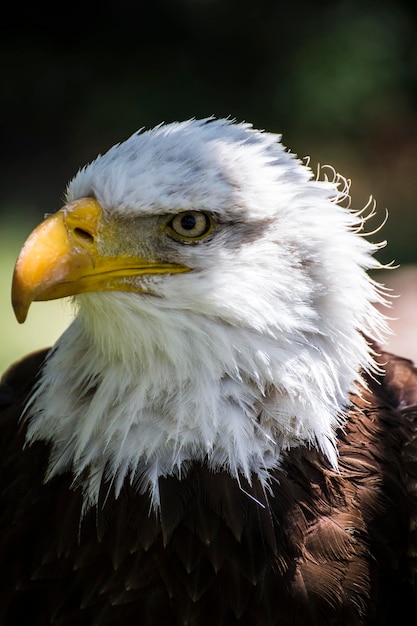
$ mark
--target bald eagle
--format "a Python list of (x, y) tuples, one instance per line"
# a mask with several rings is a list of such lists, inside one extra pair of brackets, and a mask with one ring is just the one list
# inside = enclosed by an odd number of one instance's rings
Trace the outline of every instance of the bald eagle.
[(210, 118), (163, 125), (136, 133), (79, 171), (68, 185), (65, 206), (38, 226), (23, 245), (13, 276), (12, 299), (17, 320), (23, 323), (32, 302), (72, 296), (76, 309), (76, 318), (51, 349), (33, 354), (9, 368), (1, 382), (0, 625), (145, 626), (330, 626), (416, 624), (417, 615), (415, 588), (417, 536), (417, 371), (410, 362), (379, 350), (386, 323), (377, 306), (386, 296), (367, 272), (380, 266), (374, 255), (378, 247), (365, 237), (366, 215), (346, 207), (350, 189), (337, 174), (318, 177), (282, 145), (279, 136), (255, 130), (250, 124)]

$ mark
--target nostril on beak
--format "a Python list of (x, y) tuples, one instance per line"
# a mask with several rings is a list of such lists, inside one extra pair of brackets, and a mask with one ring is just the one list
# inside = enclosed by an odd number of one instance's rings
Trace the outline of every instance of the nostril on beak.
[(65, 205), (60, 211), (67, 232), (71, 239), (84, 248), (92, 248), (95, 244), (98, 236), (99, 228), (102, 217), (102, 211), (100, 206), (94, 198), (87, 197), (76, 200)]
[(75, 229), (74, 227), (73, 233), (77, 239), (78, 239), (82, 242), (80, 243), (89, 244), (93, 244), (94, 242), (94, 236), (89, 232), (81, 228), (76, 227)]

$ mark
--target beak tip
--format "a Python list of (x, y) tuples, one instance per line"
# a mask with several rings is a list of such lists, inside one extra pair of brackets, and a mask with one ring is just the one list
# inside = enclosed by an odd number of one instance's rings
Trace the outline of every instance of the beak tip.
[(17, 294), (13, 293), (14, 289), (12, 292), (12, 307), (16, 318), (19, 324), (23, 324), (26, 320), (30, 304), (30, 302), (24, 301), (19, 297), (17, 297)]
[(20, 304), (13, 304), (13, 307), (16, 319), (19, 324), (23, 324), (26, 320), (28, 311), (28, 307), (25, 306)]

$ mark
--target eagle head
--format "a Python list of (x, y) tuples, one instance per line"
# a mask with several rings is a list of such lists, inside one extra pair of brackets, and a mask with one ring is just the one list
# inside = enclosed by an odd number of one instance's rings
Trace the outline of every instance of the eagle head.
[(84, 483), (87, 505), (95, 504), (101, 483), (110, 480), (118, 492), (127, 477), (142, 491), (148, 491), (157, 507), (159, 477), (173, 474), (181, 478), (194, 461), (205, 463), (212, 471), (224, 471), (250, 481), (255, 474), (267, 488), (270, 469), (277, 467), (288, 449), (300, 445), (317, 446), (336, 467), (335, 438), (361, 373), (374, 367), (367, 336), (379, 339), (385, 321), (373, 305), (384, 297), (366, 272), (379, 266), (373, 255), (378, 246), (363, 237), (364, 215), (343, 206), (349, 192), (345, 180), (335, 174), (319, 181), (309, 167), (283, 148), (279, 136), (255, 130), (251, 125), (209, 118), (165, 125), (136, 133), (79, 171), (67, 187), (65, 206), (42, 223), (27, 240), (16, 264), (13, 285), (13, 301), (17, 319), (23, 322), (32, 301), (72, 296), (77, 312), (73, 322), (52, 349), (27, 408), (28, 442), (43, 440), (50, 442), (49, 477), (67, 470)]

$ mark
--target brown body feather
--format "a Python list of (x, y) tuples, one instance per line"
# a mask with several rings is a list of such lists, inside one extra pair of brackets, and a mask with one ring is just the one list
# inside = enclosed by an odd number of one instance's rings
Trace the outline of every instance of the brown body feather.
[(194, 465), (183, 480), (168, 478), (160, 480), (161, 504), (159, 515), (152, 513), (148, 497), (138, 495), (134, 487), (126, 485), (116, 501), (109, 486), (104, 484), (98, 508), (90, 511), (81, 523), (82, 494), (68, 473), (44, 483), (48, 446), (39, 442), (25, 448), (24, 424), (18, 419), (46, 353), (37, 353), (7, 371), (0, 388), (1, 444), (0, 625), (9, 626), (20, 624), (76, 626), (140, 625), (145, 626), (234, 626), (288, 626), (307, 625), (330, 626), (416, 624), (417, 600), (414, 590), (417, 546), (417, 372), (409, 361), (384, 354), (379, 358), (387, 373), (376, 380), (368, 380), (369, 389), (355, 396), (346, 427), (339, 435), (340, 472), (333, 471), (320, 453), (313, 449), (300, 448), (289, 451), (282, 469), (273, 473), (272, 492), (265, 495), (256, 481), (250, 487), (242, 477), (241, 486), (227, 473), (212, 473), (202, 465)]

